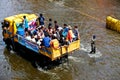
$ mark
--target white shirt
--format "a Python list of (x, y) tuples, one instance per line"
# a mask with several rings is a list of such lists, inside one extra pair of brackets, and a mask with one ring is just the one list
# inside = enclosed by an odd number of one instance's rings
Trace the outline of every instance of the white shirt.
[(35, 38), (32, 38), (31, 40), (32, 42), (36, 42)]
[(41, 44), (41, 42), (40, 38), (37, 42), (37, 43), (40, 47)]
[(31, 36), (26, 36), (27, 41), (28, 40), (31, 40)]

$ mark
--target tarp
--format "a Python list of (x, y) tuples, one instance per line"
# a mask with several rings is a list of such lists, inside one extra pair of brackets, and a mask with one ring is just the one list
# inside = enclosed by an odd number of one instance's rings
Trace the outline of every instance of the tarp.
[(19, 35), (18, 36), (18, 43), (24, 46), (29, 49), (34, 51), (35, 52), (39, 53), (39, 49), (37, 44), (33, 43), (30, 41)]

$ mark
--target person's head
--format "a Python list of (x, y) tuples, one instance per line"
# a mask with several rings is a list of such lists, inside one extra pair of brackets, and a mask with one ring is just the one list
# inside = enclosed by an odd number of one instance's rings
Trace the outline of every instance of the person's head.
[(31, 38), (34, 38), (34, 34), (33, 35), (32, 33)]
[(29, 34), (27, 30), (25, 33), (26, 36), (29, 36)]
[(40, 16), (43, 16), (43, 14), (40, 14)]
[(62, 30), (59, 29), (59, 26), (56, 31), (58, 32)]
[(74, 30), (78, 30), (78, 26), (74, 26)]
[(27, 31), (29, 35), (32, 35), (30, 31)]
[(41, 26), (41, 29), (44, 30), (46, 28), (43, 26)]
[(27, 16), (23, 16), (24, 20), (26, 17)]
[(95, 39), (96, 39), (96, 35), (93, 34), (92, 38)]
[(40, 38), (41, 40), (40, 36), (37, 36), (38, 41)]
[(47, 34), (45, 34), (45, 37), (49, 37), (49, 35)]
[(52, 34), (55, 34), (57, 32), (54, 30), (53, 29)]
[(78, 26), (74, 26), (75, 29), (79, 27)]
[(39, 33), (41, 30), (41, 28), (38, 28)]
[(1, 25), (5, 24), (3, 23), (5, 22), (1, 22)]
[(64, 26), (67, 26), (67, 24), (64, 24)]
[(51, 17), (50, 19), (49, 17), (49, 21), (52, 21)]
[(72, 28), (69, 24), (68, 27), (70, 31)]
[(57, 22), (55, 19), (54, 23), (56, 24)]
[(7, 30), (7, 27), (3, 27), (4, 30)]
[(64, 28), (68, 27), (67, 26), (67, 24), (63, 24)]
[(52, 39), (57, 39), (57, 35), (55, 34), (53, 34)]
[(9, 22), (6, 21), (5, 24), (6, 27), (8, 28), (10, 26)]

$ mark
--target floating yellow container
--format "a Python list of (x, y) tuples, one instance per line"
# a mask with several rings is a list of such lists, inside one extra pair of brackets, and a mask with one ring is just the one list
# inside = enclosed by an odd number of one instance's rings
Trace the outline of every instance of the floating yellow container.
[(119, 32), (120, 32), (120, 20), (114, 18), (110, 16), (107, 16), (106, 21), (106, 28)]

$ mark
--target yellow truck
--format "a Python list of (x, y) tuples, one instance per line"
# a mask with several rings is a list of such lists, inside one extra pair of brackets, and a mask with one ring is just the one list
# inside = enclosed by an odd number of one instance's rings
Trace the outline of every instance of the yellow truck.
[(37, 44), (25, 39), (24, 35), (25, 35), (24, 29), (21, 27), (19, 26), (21, 25), (23, 20), (23, 16), (27, 16), (25, 17), (27, 18), (29, 23), (37, 19), (39, 17), (34, 14), (17, 14), (19, 15), (15, 15), (5, 18), (2, 26), (3, 30), (3, 38), (5, 39), (3, 39), (5, 42), (9, 50), (9, 46), (10, 48), (16, 51), (22, 50), (20, 51), (28, 51), (34, 55), (34, 53), (40, 55), (44, 56), (48, 58), (49, 58), (50, 61), (55, 61), (53, 60), (59, 59), (65, 55), (67, 55), (71, 53), (71, 52), (80, 48), (80, 40), (77, 40), (72, 42), (68, 45), (67, 46), (65, 45), (59, 47), (61, 48), (55, 49), (51, 47), (47, 48), (43, 47), (44, 48), (39, 48), (38, 44)]

